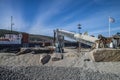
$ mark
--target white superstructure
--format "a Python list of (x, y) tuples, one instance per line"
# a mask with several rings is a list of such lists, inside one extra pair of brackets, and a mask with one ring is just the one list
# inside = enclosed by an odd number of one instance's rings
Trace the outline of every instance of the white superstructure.
[(22, 34), (5, 34), (4, 36), (0, 37), (0, 44), (21, 44), (22, 42)]

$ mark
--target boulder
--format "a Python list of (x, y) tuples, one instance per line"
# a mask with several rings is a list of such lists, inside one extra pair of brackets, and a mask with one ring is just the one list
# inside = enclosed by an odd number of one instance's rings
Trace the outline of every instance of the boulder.
[(90, 54), (89, 57), (94, 61), (99, 62), (103, 61), (101, 62), (111, 62), (120, 61), (120, 49), (112, 49), (108, 48), (105, 48), (101, 49), (96, 49), (89, 53)]
[(43, 65), (49, 62), (49, 61), (51, 57), (51, 56), (47, 54), (48, 55), (42, 55), (44, 56), (40, 57), (40, 61)]

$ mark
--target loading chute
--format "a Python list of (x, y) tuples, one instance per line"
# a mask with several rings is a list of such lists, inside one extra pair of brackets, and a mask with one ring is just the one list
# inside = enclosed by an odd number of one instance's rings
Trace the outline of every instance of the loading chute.
[(59, 37), (59, 35), (67, 37), (75, 40), (85, 44), (91, 46), (95, 43), (96, 40), (98, 40), (98, 38), (88, 35), (84, 34), (80, 34), (78, 33), (72, 32), (65, 30), (60, 29), (56, 29), (55, 31), (58, 39)]

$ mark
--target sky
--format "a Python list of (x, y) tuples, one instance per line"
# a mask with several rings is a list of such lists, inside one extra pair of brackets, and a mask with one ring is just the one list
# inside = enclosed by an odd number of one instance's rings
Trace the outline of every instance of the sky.
[(58, 29), (56, 28), (60, 29), (69, 30), (69, 31), (78, 32), (78, 24), (81, 24), (81, 28), (82, 28), (80, 31), (81, 33), (88, 32), (89, 35), (93, 35), (98, 36), (96, 35), (101, 34), (105, 36), (109, 36), (108, 35), (109, 16), (115, 19), (115, 23), (111, 23), (110, 29), (111, 27), (111, 35), (113, 35), (120, 31), (120, 0), (0, 0), (0, 29), (10, 29), (10, 19), (12, 15), (13, 17), (13, 23), (14, 21), (13, 30), (15, 30), (25, 32), (32, 34), (37, 34), (44, 35), (53, 36), (53, 30)]

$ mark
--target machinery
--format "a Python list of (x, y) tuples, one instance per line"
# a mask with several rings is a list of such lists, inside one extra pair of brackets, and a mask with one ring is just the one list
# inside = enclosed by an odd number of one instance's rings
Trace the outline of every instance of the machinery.
[(79, 43), (83, 43), (92, 47), (96, 42), (96, 40), (99, 40), (95, 37), (84, 34), (81, 34), (77, 33), (64, 30), (60, 29), (56, 29), (55, 31), (54, 29), (54, 41), (56, 45), (55, 44), (56, 48), (56, 49), (60, 49), (58, 48), (63, 49), (64, 43), (64, 37), (67, 37), (75, 40), (79, 42)]

